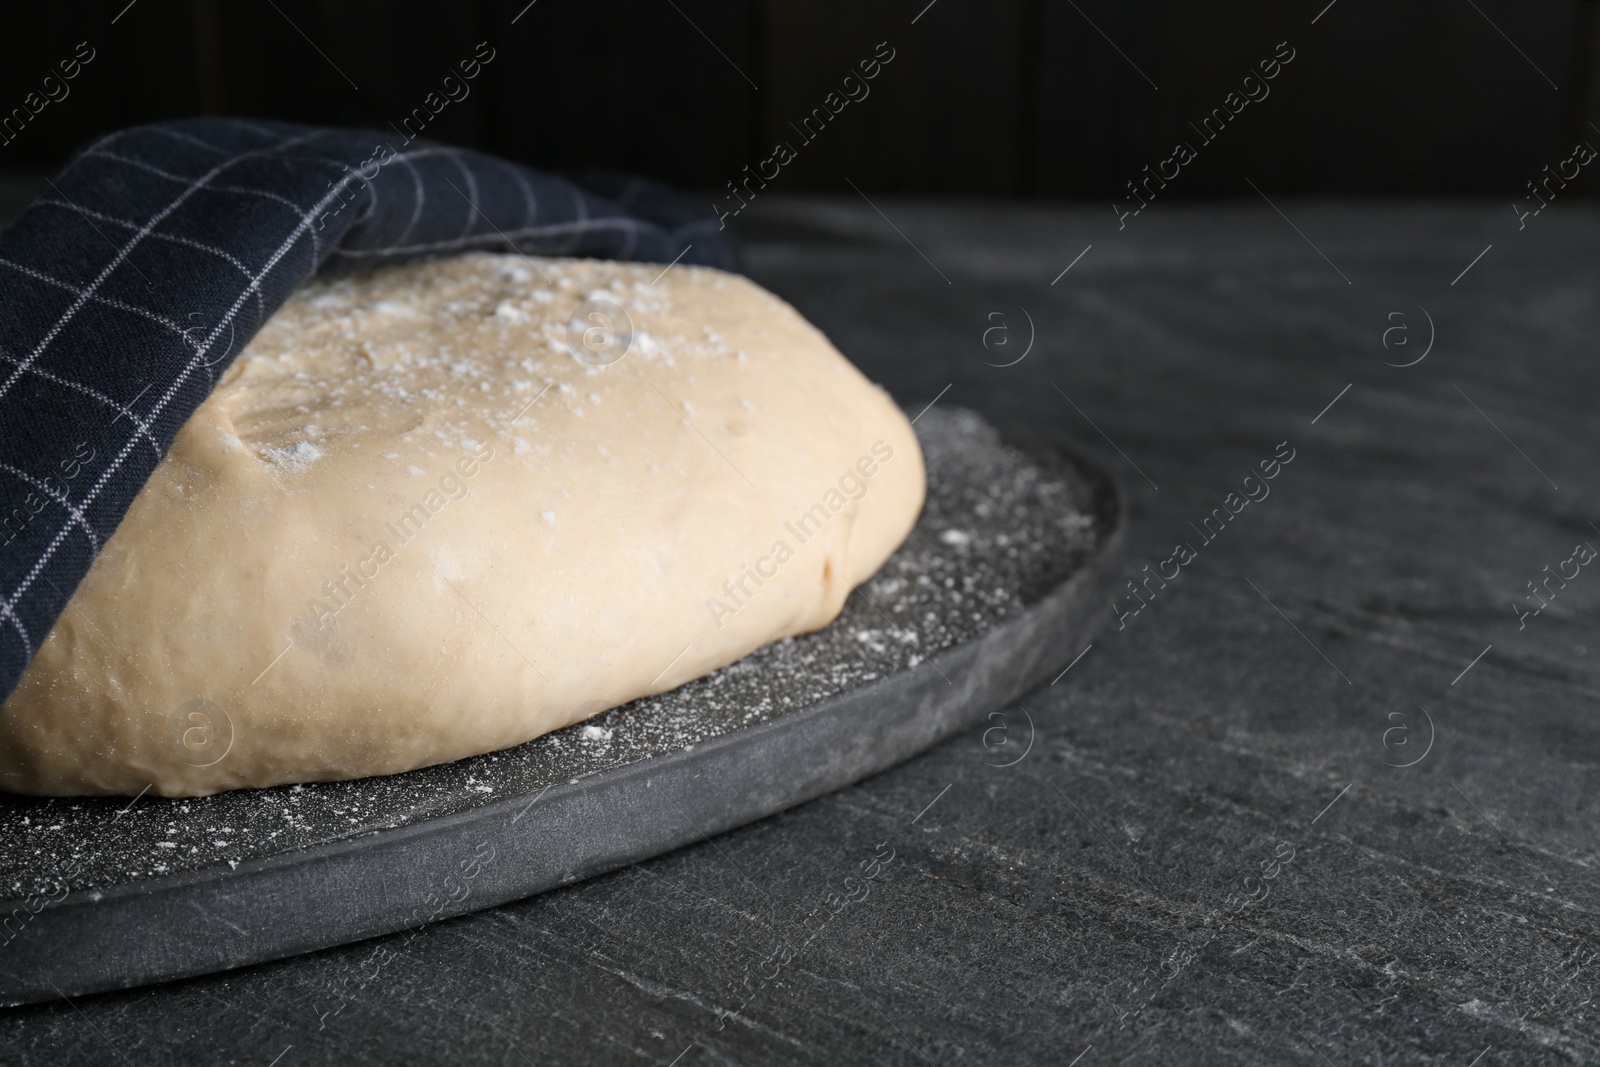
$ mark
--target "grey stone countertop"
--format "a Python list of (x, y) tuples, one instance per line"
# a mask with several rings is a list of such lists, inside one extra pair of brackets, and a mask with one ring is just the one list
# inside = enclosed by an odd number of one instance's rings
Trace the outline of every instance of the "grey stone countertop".
[[(1570, 204), (1518, 231), (1502, 204), (1296, 202), (1161, 208), (1118, 229), (1110, 209), (851, 199), (781, 199), (768, 193), (740, 217), (750, 275), (792, 302), (902, 403), (971, 406), (1000, 426), (1026, 424), (1093, 457), (1122, 480), (1132, 503), (1128, 576), (1140, 580), (1070, 672), (996, 721), (858, 786), (687, 849), (540, 897), (382, 939), (232, 973), (0, 1013), (0, 1061), (9, 1064), (880, 1064), (1149, 1063), (1526, 1065), (1600, 1062), (1596, 767), (1600, 754), (1600, 581), (1596, 445), (1600, 440), (1600, 213)], [(873, 873), (865, 898), (841, 887), (864, 871)]]

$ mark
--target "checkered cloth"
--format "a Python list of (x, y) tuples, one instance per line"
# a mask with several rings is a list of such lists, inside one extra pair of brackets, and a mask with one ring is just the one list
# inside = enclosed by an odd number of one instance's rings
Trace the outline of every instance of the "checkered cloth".
[(315, 273), (345, 272), (476, 249), (728, 266), (730, 251), (709, 214), (646, 182), (605, 176), (566, 180), (477, 153), (379, 134), (227, 119), (196, 119), (129, 129), (101, 139), (78, 155), (0, 237), (0, 699), (9, 694), (100, 550), (186, 421), (236, 355), (296, 288)]

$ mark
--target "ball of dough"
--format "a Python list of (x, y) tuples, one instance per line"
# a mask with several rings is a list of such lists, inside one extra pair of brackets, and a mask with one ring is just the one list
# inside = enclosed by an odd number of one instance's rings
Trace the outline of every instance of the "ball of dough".
[(221, 790), (392, 773), (512, 746), (634, 698), (668, 690), (776, 639), (825, 626), (911, 530), (924, 498), (924, 471), (916, 439), (902, 412), (789, 306), (743, 278), (710, 269), (476, 254), (306, 285), (261, 331), (177, 437), (0, 712), (0, 787), (22, 793), (203, 795)]

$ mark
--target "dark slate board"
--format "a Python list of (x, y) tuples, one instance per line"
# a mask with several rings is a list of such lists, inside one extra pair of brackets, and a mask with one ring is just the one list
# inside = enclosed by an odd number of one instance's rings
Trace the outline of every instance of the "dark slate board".
[[(724, 835), (562, 889), (405, 933), (198, 979), (0, 1011), (0, 1060), (21, 1065), (527, 1066), (531, 1064), (724, 1065), (1228, 1064), (1249, 1067), (1553, 1067), (1600, 1062), (1594, 979), (1600, 972), (1600, 576), (1591, 567), (1522, 631), (1509, 605), (1598, 524), (1600, 210), (1563, 198), (1521, 230), (1505, 202), (1327, 204), (1271, 195), (1316, 249), (1247, 186), (1238, 203), (1196, 207), (1159, 199), (1119, 232), (1111, 207), (916, 202), (865, 191), (951, 284), (858, 195), (785, 201), (775, 183), (742, 216), (752, 278), (790, 301), (871, 376), (915, 408), (939, 394), (1001, 426), (1030, 425), (1115, 472), (1130, 500), (1128, 577), (1159, 561), (1281, 440), (1300, 450), (1265, 502), (1251, 505), (1124, 630), (1111, 619), (1071, 673), (1003, 710), (1015, 739), (1036, 727), (1027, 757), (999, 767), (990, 720), (889, 771)], [(1425, 307), (1439, 329), (1433, 353), (1413, 367), (1382, 339), (1398, 311), (1420, 343)], [(864, 901), (829, 905), (880, 849), (888, 856)], [(1009, 368), (993, 326), (1027, 341), (1026, 309), (1038, 331), (1031, 354)], [(1235, 913), (1225, 908), (1266, 884), (1270, 895)], [(1276, 848), (1297, 850), (1265, 881)]]
[(234, 792), (198, 799), (120, 798), (33, 799), (0, 795), (0, 872), (14, 898), (0, 906), (15, 922), (0, 948), (0, 1002), (14, 1004), (139, 985), (227, 969), (412, 928), (572, 883), (751, 822), (879, 772), (970, 726), (1050, 675), (1100, 618), (1119, 559), (1125, 516), (1112, 481), (1038, 441), (1010, 445), (971, 411), (914, 413), (928, 469), (929, 499), (911, 536), (829, 627), (773, 645), (667, 694), (639, 700), (510, 750), (389, 777)]

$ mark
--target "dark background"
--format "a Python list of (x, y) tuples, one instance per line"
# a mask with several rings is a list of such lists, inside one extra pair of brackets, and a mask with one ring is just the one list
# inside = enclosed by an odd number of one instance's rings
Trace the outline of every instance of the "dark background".
[[(780, 192), (851, 191), (1095, 199), (1122, 195), (1124, 182), (1161, 160), (1224, 95), (1286, 39), (1298, 56), (1271, 85), (1269, 101), (1250, 106), (1162, 195), (1174, 198), (1253, 197), (1246, 178), (1268, 194), (1515, 196), (1584, 137), (1600, 146), (1600, 94), (1594, 73), (1600, 6), (1592, 0), (1415, 0), (1402, 4), (1339, 0), (1308, 25), (1329, 0), (1241, 0), (1212, 5), (1166, 0), (938, 0), (910, 24), (928, 2), (640, 0), (475, 0), (430, 4), (345, 0), (99, 0), (38, 5), (9, 18), (0, 52), (0, 109), (10, 111), (82, 40), (97, 51), (62, 102), (48, 104), (11, 143), (0, 145), (0, 172), (52, 170), (87, 139), (122, 126), (202, 112), (386, 128), (414, 109), (484, 39), (497, 51), (466, 99), (443, 108), (426, 135), (551, 168), (615, 166), (709, 192), (758, 161), (857, 64), (885, 40), (896, 52), (863, 101), (850, 105), (772, 184)], [(1599, 186), (1588, 172), (1561, 195), (1592, 194)]]

